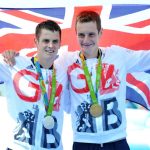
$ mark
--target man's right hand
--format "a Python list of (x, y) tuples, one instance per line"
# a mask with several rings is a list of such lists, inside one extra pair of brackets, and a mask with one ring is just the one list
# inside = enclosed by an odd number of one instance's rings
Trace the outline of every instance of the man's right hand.
[(11, 50), (7, 50), (3, 52), (2, 55), (4, 57), (4, 61), (10, 66), (14, 66), (16, 62), (15, 59), (15, 57), (19, 55), (20, 54), (16, 52)]

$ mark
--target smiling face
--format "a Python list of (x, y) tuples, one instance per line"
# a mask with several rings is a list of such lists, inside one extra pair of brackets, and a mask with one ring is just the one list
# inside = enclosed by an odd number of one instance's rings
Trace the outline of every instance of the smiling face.
[(60, 33), (57, 31), (53, 31), (45, 29), (41, 29), (41, 31), (38, 37), (38, 40), (36, 37), (35, 41), (37, 48), (39, 58), (40, 57), (44, 59), (51, 58), (49, 59), (54, 58), (55, 58), (58, 52), (58, 50), (60, 47)]
[(95, 56), (95, 52), (97, 54), (98, 47), (99, 43), (99, 39), (101, 35), (101, 32), (98, 32), (98, 31), (97, 27), (96, 22), (90, 21), (91, 22), (87, 22), (81, 23), (82, 22), (77, 22), (76, 27), (77, 38), (81, 49), (85, 55), (85, 56), (90, 57)]

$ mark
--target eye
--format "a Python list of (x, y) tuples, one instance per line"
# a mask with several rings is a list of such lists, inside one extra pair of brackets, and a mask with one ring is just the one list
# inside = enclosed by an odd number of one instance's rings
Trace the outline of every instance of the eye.
[(46, 44), (47, 44), (51, 41), (48, 39), (43, 39), (42, 42)]
[(85, 34), (81, 33), (79, 33), (78, 36), (80, 38), (84, 38), (85, 36)]
[(53, 40), (53, 44), (57, 44), (59, 41), (60, 40)]
[(95, 33), (89, 33), (89, 37), (94, 37), (95, 35)]

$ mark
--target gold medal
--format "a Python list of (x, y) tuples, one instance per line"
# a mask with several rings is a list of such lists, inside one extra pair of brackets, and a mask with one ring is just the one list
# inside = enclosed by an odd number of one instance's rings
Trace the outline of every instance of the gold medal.
[(43, 121), (43, 125), (46, 129), (50, 129), (54, 128), (54, 120), (52, 116), (47, 116), (45, 117), (44, 117)]
[(101, 116), (103, 111), (101, 106), (98, 104), (92, 104), (90, 108), (90, 113), (93, 117), (97, 117)]

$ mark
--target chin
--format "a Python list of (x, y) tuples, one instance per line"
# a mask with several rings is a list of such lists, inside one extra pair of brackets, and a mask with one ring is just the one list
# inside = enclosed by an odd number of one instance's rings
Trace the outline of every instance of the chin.
[(52, 56), (52, 54), (45, 54), (44, 57), (47, 58), (51, 58)]
[(93, 49), (94, 47), (94, 45), (89, 45), (91, 46), (81, 46), (83, 50), (84, 51), (88, 51)]
[(83, 48), (83, 52), (86, 53), (91, 53), (92, 47), (88, 47), (90, 48)]
[(51, 53), (53, 54), (48, 54), (44, 57), (51, 58), (55, 58), (56, 56), (56, 54), (55, 54)]

